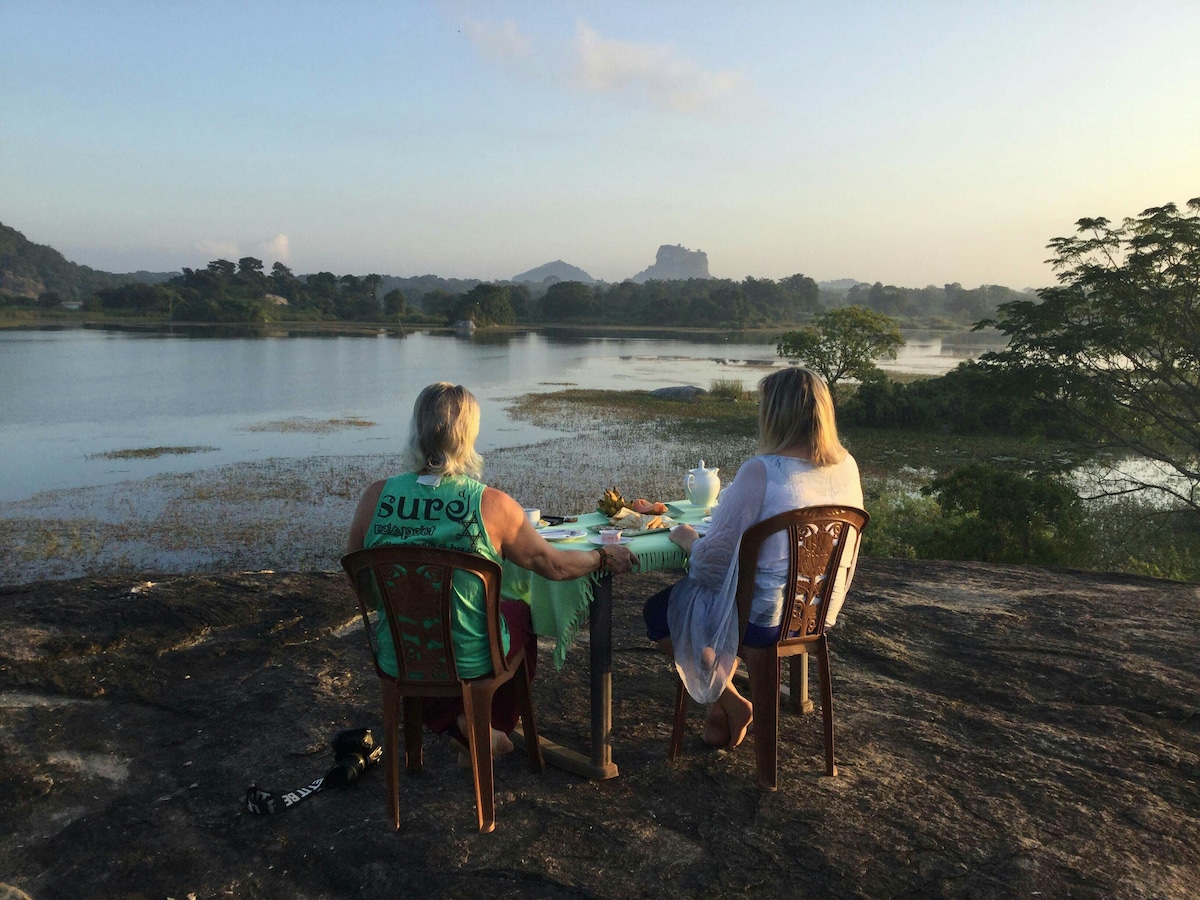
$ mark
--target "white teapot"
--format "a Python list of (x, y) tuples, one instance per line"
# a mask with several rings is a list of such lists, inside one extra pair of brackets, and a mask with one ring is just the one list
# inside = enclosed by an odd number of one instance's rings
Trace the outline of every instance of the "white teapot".
[(690, 503), (704, 509), (710, 508), (716, 500), (721, 487), (718, 475), (719, 468), (705, 468), (704, 461), (700, 460), (699, 466), (689, 471), (685, 481), (685, 494)]

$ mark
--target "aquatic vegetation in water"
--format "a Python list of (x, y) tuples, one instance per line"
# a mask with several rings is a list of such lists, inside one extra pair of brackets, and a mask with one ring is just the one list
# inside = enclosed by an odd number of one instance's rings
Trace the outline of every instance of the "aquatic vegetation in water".
[(214, 452), (218, 449), (210, 446), (159, 446), (161, 447), (124, 449), (89, 455), (89, 458), (96, 458), (116, 460), (123, 459), (152, 459), (167, 455), (184, 455), (197, 453)]
[(309, 433), (326, 433), (345, 428), (366, 428), (373, 427), (378, 423), (358, 417), (353, 416), (324, 420), (319, 420), (302, 417), (296, 417), (284, 420), (254, 424), (246, 427), (245, 431), (256, 432)]

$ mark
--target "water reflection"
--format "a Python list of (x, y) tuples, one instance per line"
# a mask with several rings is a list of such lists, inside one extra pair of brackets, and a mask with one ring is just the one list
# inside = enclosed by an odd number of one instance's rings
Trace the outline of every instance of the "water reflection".
[[(95, 327), (0, 330), (0, 444), (4, 449), (6, 476), (0, 483), (0, 500), (21, 499), (43, 490), (90, 485), (257, 459), (386, 453), (404, 440), (413, 397), (427, 383), (445, 379), (468, 385), (482, 401), (488, 449), (540, 441), (559, 433), (508, 419), (504, 411), (510, 397), (568, 387), (637, 390), (689, 384), (707, 388), (715, 380), (741, 379), (748, 390), (781, 361), (775, 355), (775, 335), (637, 331), (522, 330), (460, 337), (449, 331), (325, 330), (274, 325), (209, 327), (172, 325), (152, 327)], [(974, 352), (956, 336), (916, 333), (888, 370), (939, 374)], [(201, 455), (111, 461), (95, 454), (168, 446), (214, 446), (218, 450)], [(262, 424), (304, 418), (322, 421), (361, 419), (375, 425), (322, 432), (263, 430)]]

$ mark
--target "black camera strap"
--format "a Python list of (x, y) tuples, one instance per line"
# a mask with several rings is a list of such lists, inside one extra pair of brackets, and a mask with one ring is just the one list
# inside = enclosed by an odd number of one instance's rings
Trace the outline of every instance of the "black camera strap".
[(272, 815), (280, 813), (320, 791), (325, 786), (349, 788), (365, 770), (376, 765), (382, 757), (383, 747), (376, 745), (370, 728), (344, 729), (333, 736), (331, 743), (336, 765), (322, 777), (305, 786), (289, 792), (282, 793), (263, 790), (254, 785), (247, 789), (245, 797), (246, 807), (250, 813), (258, 815)]
[(270, 815), (279, 813), (320, 791), (325, 780), (322, 776), (310, 784), (290, 792), (280, 793), (263, 790), (253, 785), (246, 791), (246, 805), (249, 812), (261, 815)]

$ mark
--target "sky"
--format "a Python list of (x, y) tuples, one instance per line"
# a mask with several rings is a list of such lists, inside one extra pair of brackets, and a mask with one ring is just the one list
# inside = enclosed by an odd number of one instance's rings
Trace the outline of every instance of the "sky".
[(1001, 284), (1018, 289), (1053, 284), (1046, 245), (1084, 216), (1120, 220), (1153, 206), (1200, 197), (1200, 1), (825, 2), (604, 0), (600, 2), (233, 2), (0, 0), (0, 221), (73, 260), (105, 271), (171, 271), (249, 255), (296, 271), (502, 279), (559, 258), (607, 281), (622, 281), (650, 265), (662, 243), (705, 251), (714, 277), (854, 279), (903, 286)]

